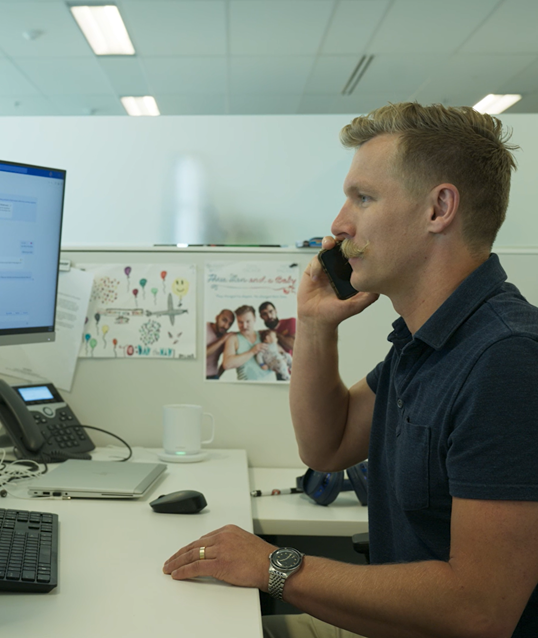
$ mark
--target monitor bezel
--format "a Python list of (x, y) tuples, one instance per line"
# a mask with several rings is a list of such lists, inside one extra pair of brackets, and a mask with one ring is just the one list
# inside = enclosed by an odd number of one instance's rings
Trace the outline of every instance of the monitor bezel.
[(54, 308), (52, 325), (42, 326), (36, 326), (28, 328), (12, 328), (4, 329), (0, 328), (0, 346), (34, 344), (39, 343), (54, 342), (56, 338), (56, 324), (57, 302), (59, 279), (59, 270), (61, 251), (61, 243), (65, 200), (66, 170), (33, 164), (0, 159), (0, 164), (28, 168), (57, 172), (63, 175), (63, 181), (60, 216), (58, 249), (57, 258), (57, 271)]

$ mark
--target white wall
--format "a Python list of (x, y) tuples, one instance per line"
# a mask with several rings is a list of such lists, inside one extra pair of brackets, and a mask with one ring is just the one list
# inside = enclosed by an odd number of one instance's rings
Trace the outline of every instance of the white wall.
[[(352, 115), (313, 115), (307, 116), (202, 116), (143, 118), (111, 117), (20, 117), (0, 118), (0, 158), (67, 169), (67, 182), (63, 245), (103, 245), (130, 246), (183, 241), (193, 243), (275, 243), (293, 246), (296, 240), (326, 234), (343, 201), (342, 184), (348, 168), (352, 152), (341, 147), (338, 137), (339, 129), (350, 121)], [(513, 140), (523, 146), (518, 155), (519, 169), (515, 176), (508, 220), (500, 233), (497, 246), (517, 246), (538, 245), (538, 217), (532, 210), (538, 153), (538, 115), (508, 115), (501, 118), (515, 130)], [(195, 199), (200, 202), (197, 215), (203, 219), (204, 238), (176, 233), (177, 219), (184, 221), (190, 209), (181, 191), (180, 167), (187, 157), (202, 169)]]
[[(144, 245), (174, 241), (172, 220), (174, 213), (174, 167), (185, 154), (200, 159), (207, 172), (208, 195), (225, 230), (223, 240), (293, 244), (295, 240), (325, 234), (342, 201), (342, 184), (350, 159), (350, 152), (340, 147), (337, 132), (352, 116), (329, 116), (106, 118), (0, 118), (0, 158), (68, 169), (63, 245)], [(161, 433), (160, 405), (176, 401), (199, 402), (220, 417), (214, 446), (247, 448), (251, 465), (295, 466), (299, 463), (288, 408), (287, 386), (255, 387), (207, 385), (203, 383), (203, 356), (194, 361), (79, 361), (73, 392), (65, 396), (84, 422), (115, 431), (136, 445), (159, 445)], [(538, 246), (538, 216), (533, 208), (538, 161), (538, 115), (515, 115), (502, 117), (514, 130), (513, 141), (521, 145), (507, 222), (500, 233), (497, 246)], [(383, 298), (363, 315), (346, 322), (341, 330), (341, 367), (344, 380), (350, 384), (362, 377), (384, 356), (388, 348), (386, 338), (395, 315), (390, 303)], [(510, 277), (534, 303), (538, 304), (538, 253), (503, 256)], [(300, 253), (298, 262), (304, 266), (310, 254)], [(202, 336), (197, 347), (202, 351)]]
[(351, 152), (341, 147), (337, 132), (351, 117), (340, 116), (236, 117), (231, 116), (136, 118), (117, 117), (87, 118), (0, 118), (0, 158), (67, 169), (67, 181), (63, 245), (141, 245), (178, 242), (199, 243), (197, 237), (175, 235), (173, 219), (185, 212), (179, 173), (186, 157), (203, 169), (199, 215), (204, 218), (207, 233), (201, 243), (273, 243), (294, 245), (295, 241), (327, 233), (342, 201), (342, 187)]

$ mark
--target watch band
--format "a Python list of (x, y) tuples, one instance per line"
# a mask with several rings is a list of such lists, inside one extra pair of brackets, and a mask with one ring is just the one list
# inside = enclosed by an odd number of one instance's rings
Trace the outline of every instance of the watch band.
[(279, 600), (283, 600), (283, 592), (285, 583), (288, 575), (278, 571), (271, 567), (269, 571), (269, 576), (268, 593), (273, 597)]

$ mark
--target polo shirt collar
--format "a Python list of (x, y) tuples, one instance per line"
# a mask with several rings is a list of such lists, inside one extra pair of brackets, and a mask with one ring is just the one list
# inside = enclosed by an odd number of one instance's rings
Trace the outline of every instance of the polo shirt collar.
[(507, 276), (496, 254), (492, 253), (489, 258), (469, 275), (412, 337), (402, 317), (393, 323), (394, 330), (387, 339), (400, 349), (412, 340), (419, 340), (437, 350), (443, 347), (448, 340), (473, 312), (489, 298), (506, 281)]

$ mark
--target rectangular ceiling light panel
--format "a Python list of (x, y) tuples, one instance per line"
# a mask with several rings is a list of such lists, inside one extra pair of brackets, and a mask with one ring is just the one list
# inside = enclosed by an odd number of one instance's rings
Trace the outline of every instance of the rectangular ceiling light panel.
[(491, 115), (500, 114), (512, 106), (522, 98), (522, 95), (518, 94), (508, 94), (504, 95), (494, 94), (489, 94), (483, 98), (483, 99), (473, 106), (473, 109), (481, 113), (486, 113)]
[(88, 42), (96, 55), (134, 55), (135, 51), (117, 7), (113, 5), (105, 5), (103, 6), (70, 6), (71, 11)]
[(154, 97), (150, 96), (134, 97), (131, 96), (121, 97), (121, 101), (128, 114), (134, 116), (156, 116), (161, 115)]

